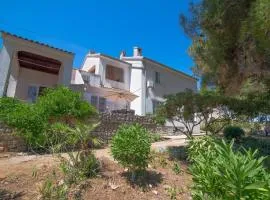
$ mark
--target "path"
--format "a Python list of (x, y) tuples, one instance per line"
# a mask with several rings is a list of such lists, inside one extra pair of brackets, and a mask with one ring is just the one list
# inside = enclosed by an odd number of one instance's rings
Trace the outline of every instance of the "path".
[[(53, 165), (57, 162), (58, 162), (56, 157), (52, 156), (51, 154), (45, 155), (23, 155), (17, 156), (7, 157), (6, 158), (4, 154), (0, 154), (0, 181), (6, 177), (8, 175), (16, 172), (17, 173), (34, 169), (34, 167), (38, 167), (46, 165), (48, 166)], [(167, 147), (176, 146), (180, 146), (185, 145), (185, 138), (178, 136), (172, 136), (167, 140), (166, 140), (158, 142), (152, 144), (151, 148), (154, 150), (160, 151), (164, 151)], [(99, 149), (95, 150), (95, 155), (99, 158), (105, 157), (113, 161), (109, 148), (105, 148), (103, 149)]]

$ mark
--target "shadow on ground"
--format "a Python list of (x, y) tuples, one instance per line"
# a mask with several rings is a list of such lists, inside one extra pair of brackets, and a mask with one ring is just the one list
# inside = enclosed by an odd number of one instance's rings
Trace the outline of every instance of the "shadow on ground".
[(181, 161), (187, 161), (187, 156), (188, 158), (187, 151), (187, 150), (185, 146), (179, 146), (177, 147), (169, 147), (167, 148), (170, 158), (171, 159), (175, 159)]
[(11, 200), (15, 199), (13, 200), (17, 199), (23, 195), (22, 193), (12, 192), (9, 191), (4, 189), (0, 189), (0, 199), (3, 200)]
[(149, 170), (145, 171), (136, 172), (136, 176), (134, 181), (132, 181), (131, 176), (132, 178), (131, 172), (123, 172), (122, 174), (132, 186), (137, 186), (143, 189), (143, 190), (147, 190), (151, 184), (151, 187), (155, 187), (162, 182), (163, 178), (163, 175), (154, 171), (147, 171)]

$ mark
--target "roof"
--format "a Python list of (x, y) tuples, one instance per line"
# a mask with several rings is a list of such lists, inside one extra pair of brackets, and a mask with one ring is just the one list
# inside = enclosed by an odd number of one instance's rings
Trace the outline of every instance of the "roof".
[(188, 74), (181, 71), (168, 66), (159, 62), (143, 56), (138, 56), (140, 57), (125, 57), (122, 59), (131, 60), (144, 60), (154, 63), (163, 67), (169, 70), (177, 73), (183, 76), (185, 76), (189, 78), (193, 79), (197, 81), (197, 78), (194, 77)]
[(121, 60), (117, 58), (111, 56), (101, 53), (96, 53), (92, 54), (91, 53), (87, 54), (87, 56), (98, 57), (100, 56), (114, 60), (118, 62), (125, 63), (123, 64), (131, 65), (131, 64), (123, 60)]
[(27, 38), (16, 35), (2, 30), (0, 30), (1, 33), (4, 34), (14, 37), (27, 41), (33, 43), (47, 47), (55, 50), (70, 54), (74, 55), (74, 53), (69, 51), (67, 51), (63, 49), (57, 48), (47, 44), (39, 42), (39, 41), (32, 40)]

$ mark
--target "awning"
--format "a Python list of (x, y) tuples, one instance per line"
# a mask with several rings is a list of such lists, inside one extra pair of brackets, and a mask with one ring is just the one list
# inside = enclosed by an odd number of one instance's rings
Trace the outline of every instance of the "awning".
[(100, 89), (105, 90), (107, 94), (105, 95), (107, 96), (103, 96), (107, 99), (111, 99), (109, 100), (116, 101), (123, 100), (127, 102), (131, 102), (138, 97), (138, 96), (134, 94), (129, 91), (120, 89), (114, 88), (101, 87)]

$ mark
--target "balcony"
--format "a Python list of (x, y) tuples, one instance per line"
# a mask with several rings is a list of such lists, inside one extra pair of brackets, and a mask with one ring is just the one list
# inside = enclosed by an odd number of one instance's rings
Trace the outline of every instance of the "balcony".
[(123, 82), (116, 81), (108, 79), (107, 78), (104, 84), (105, 87), (114, 88), (126, 90), (130, 90), (129, 89), (128, 85)]
[(93, 73), (82, 71), (81, 70), (81, 75), (83, 80), (85, 80), (83, 81), (91, 86), (96, 87), (100, 87), (101, 85), (101, 79), (100, 75), (95, 74)]

